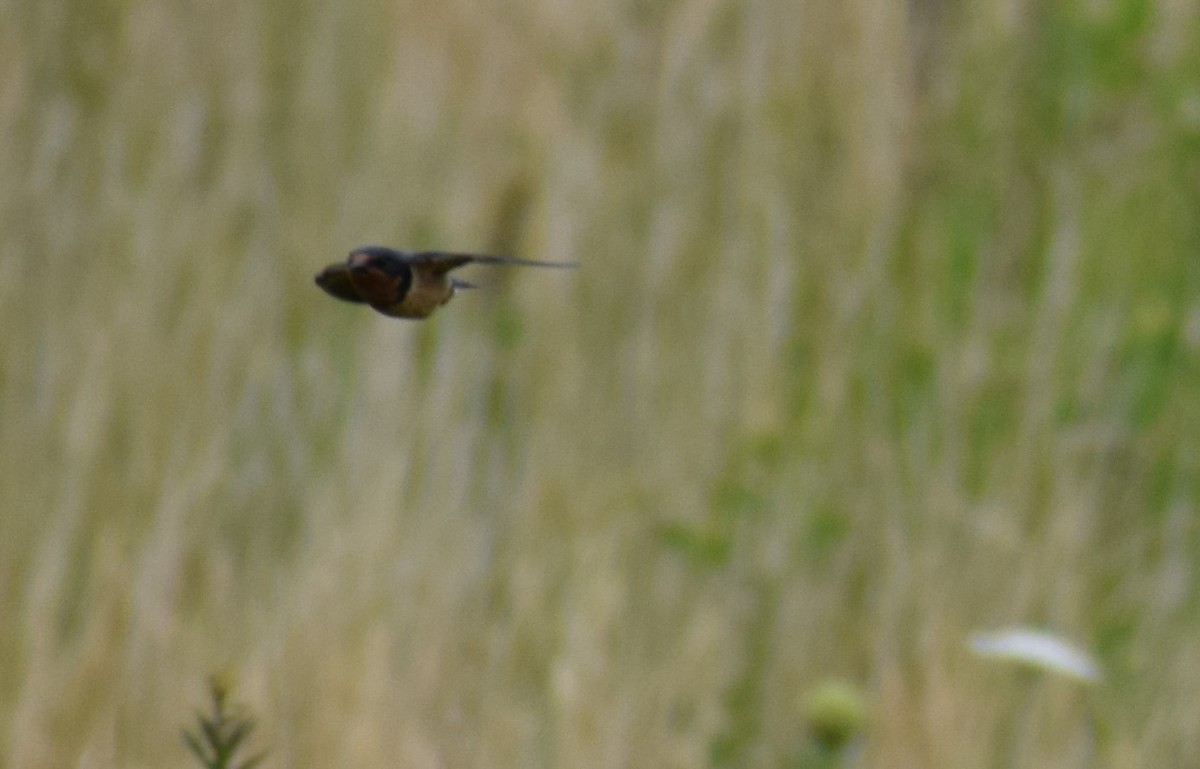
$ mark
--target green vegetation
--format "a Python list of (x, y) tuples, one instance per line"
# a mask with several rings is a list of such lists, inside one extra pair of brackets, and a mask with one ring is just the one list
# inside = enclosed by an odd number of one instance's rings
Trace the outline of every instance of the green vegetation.
[[(1184, 766), (1193, 754), (1200, 595), (1200, 15), (1188, 2), (729, 2), (595, 3), (538, 0), (207, 3), (68, 0), (0, 5), (0, 617), (0, 754), (11, 767), (178, 766), (189, 760), (177, 738), (208, 670), (233, 668), (271, 752), (260, 767), (770, 767), (789, 761), (807, 736), (802, 694), (829, 678), (853, 684), (868, 716), (856, 762), (876, 767)], [(396, 322), (326, 298), (310, 280), (325, 263), (369, 241), (579, 261), (577, 271), (469, 271), (482, 284), (424, 324)], [(1047, 628), (1094, 651), (1106, 675), (1094, 688), (1016, 676), (969, 653), (974, 630), (1016, 625)]]
[(253, 769), (267, 756), (264, 752), (242, 760), (241, 755), (246, 752), (242, 748), (255, 729), (254, 719), (228, 703), (229, 688), (227, 683), (215, 676), (210, 679), (211, 713), (197, 713), (197, 727), (194, 731), (184, 730), (183, 739), (186, 746), (205, 769)]

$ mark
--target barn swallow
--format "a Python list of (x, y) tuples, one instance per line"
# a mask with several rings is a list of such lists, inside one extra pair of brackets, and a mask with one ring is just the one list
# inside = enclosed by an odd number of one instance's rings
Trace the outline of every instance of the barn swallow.
[(507, 256), (495, 256), (440, 252), (404, 252), (381, 246), (364, 246), (351, 251), (345, 260), (328, 266), (315, 276), (315, 283), (333, 297), (351, 302), (367, 304), (380, 313), (393, 317), (422, 320), (450, 300), (457, 289), (475, 287), (468, 282), (449, 276), (450, 271), (470, 263), (564, 268), (575, 267), (573, 263), (536, 261)]

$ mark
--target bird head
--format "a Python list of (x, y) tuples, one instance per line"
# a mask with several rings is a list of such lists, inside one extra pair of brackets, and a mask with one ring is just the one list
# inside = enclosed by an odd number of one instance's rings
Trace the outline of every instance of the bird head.
[(411, 270), (400, 253), (382, 246), (364, 246), (356, 249), (349, 254), (346, 261), (350, 274), (350, 279), (361, 298), (371, 304), (383, 305), (396, 301), (404, 295), (411, 283)]

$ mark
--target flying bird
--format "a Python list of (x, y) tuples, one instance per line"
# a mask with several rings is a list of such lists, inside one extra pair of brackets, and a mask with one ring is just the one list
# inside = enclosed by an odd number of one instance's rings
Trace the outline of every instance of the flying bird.
[(393, 317), (412, 319), (423, 319), (448, 302), (459, 288), (474, 288), (472, 284), (449, 275), (452, 270), (473, 263), (483, 264), (565, 268), (575, 267), (574, 263), (537, 261), (508, 256), (495, 256), (432, 251), (422, 252), (401, 251), (381, 246), (366, 246), (353, 249), (344, 261), (329, 265), (314, 277), (316, 284), (333, 297), (350, 302), (367, 304), (380, 313)]

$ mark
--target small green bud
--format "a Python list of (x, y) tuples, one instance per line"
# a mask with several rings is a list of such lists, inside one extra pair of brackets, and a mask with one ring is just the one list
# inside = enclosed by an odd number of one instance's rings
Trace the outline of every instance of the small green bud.
[(857, 688), (847, 682), (839, 680), (828, 680), (811, 689), (804, 698), (804, 713), (814, 740), (823, 750), (837, 751), (843, 748), (863, 730), (867, 716), (866, 703)]

